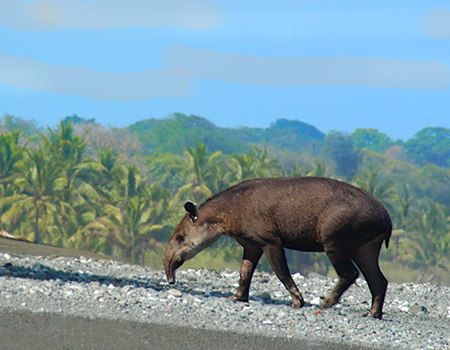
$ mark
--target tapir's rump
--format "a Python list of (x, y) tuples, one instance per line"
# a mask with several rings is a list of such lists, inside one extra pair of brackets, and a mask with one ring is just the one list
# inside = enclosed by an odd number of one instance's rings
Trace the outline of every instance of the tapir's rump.
[(387, 283), (378, 266), (378, 256), (383, 240), (387, 247), (392, 228), (391, 219), (386, 209), (380, 202), (367, 192), (344, 182), (321, 177), (304, 177), (302, 178), (279, 178), (248, 180), (219, 193), (198, 207), (190, 201), (185, 207), (188, 213), (177, 227), (165, 251), (164, 262), (167, 276), (170, 282), (174, 282), (174, 271), (184, 262), (212, 243), (224, 234), (237, 240), (244, 248), (240, 285), (234, 299), (243, 301), (248, 300), (250, 281), (260, 257), (264, 252), (274, 271), (291, 294), (294, 307), (303, 306), (303, 299), (290, 275), (284, 253), (284, 248), (307, 251), (324, 251), (337, 271), (339, 280), (332, 292), (323, 302), (322, 307), (330, 307), (337, 302), (342, 294), (354, 281), (358, 275), (355, 263), (366, 278), (373, 296), (372, 307), (368, 315), (380, 319)]

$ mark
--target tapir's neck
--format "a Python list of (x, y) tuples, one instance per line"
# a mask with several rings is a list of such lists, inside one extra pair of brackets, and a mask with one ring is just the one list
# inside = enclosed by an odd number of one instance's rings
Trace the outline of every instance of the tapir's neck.
[(222, 234), (226, 234), (230, 230), (233, 212), (230, 208), (229, 203), (218, 198), (213, 197), (213, 198), (208, 200), (203, 204), (199, 208), (199, 220), (208, 223), (209, 228)]

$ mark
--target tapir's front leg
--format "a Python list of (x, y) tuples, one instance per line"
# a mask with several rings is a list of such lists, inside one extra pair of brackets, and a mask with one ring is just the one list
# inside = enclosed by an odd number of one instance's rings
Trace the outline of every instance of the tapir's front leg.
[(261, 248), (256, 246), (244, 246), (244, 251), (243, 258), (240, 270), (240, 281), (238, 289), (235, 295), (229, 298), (238, 301), (242, 301), (247, 302), (249, 298), (249, 290), (252, 276), (260, 258), (263, 252)]

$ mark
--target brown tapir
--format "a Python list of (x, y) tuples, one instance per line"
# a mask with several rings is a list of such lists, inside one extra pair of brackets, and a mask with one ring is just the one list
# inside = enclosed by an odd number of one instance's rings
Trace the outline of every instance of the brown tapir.
[(391, 219), (385, 207), (370, 194), (345, 182), (321, 177), (301, 177), (297, 178), (278, 178), (249, 180), (222, 191), (197, 208), (196, 204), (188, 201), (185, 205), (187, 213), (175, 230), (165, 251), (164, 258), (165, 273), (170, 284), (175, 283), (175, 270), (198, 253), (213, 243), (223, 234), (236, 239), (244, 248), (239, 287), (232, 299), (239, 301), (248, 301), (251, 278), (262, 253), (265, 253), (271, 267), (293, 298), (292, 307), (296, 308), (304, 305), (303, 297), (292, 279), (287, 264), (284, 248), (316, 252), (324, 250), (339, 275), (339, 280), (329, 296), (323, 300), (321, 307), (328, 308), (337, 303), (341, 295), (355, 280), (359, 274), (355, 264), (365, 276), (372, 295), (372, 306), (367, 316), (381, 318), (387, 282), (378, 265), (378, 258), (383, 240), (387, 248), (392, 229)]

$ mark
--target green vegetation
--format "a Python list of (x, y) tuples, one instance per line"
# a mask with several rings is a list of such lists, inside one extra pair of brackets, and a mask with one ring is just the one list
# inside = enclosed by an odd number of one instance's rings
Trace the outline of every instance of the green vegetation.
[[(392, 216), (394, 227), (390, 248), (382, 251), (381, 262), (387, 276), (396, 281), (432, 282), (449, 284), (450, 250), (450, 130), (443, 128), (425, 128), (408, 141), (395, 141), (374, 129), (357, 129), (350, 136), (335, 130), (325, 134), (305, 123), (280, 119), (267, 128), (219, 128), (204, 118), (177, 113), (165, 119), (151, 119), (139, 122), (127, 128), (107, 128), (75, 115), (66, 118), (55, 128), (40, 129), (35, 122), (8, 115), (0, 119), (0, 229), (31, 241), (66, 247), (71, 247), (124, 257), (133, 262), (162, 268), (161, 259), (166, 243), (183, 214), (183, 201), (191, 199), (199, 203), (225, 188), (250, 178), (283, 176), (328, 176), (348, 181), (370, 192), (386, 205)], [(224, 237), (188, 263), (185, 267), (239, 268), (242, 250), (235, 241)], [(332, 276), (333, 272), (324, 254), (288, 252), (291, 270), (303, 273), (315, 271)], [(267, 261), (262, 260), (258, 268), (269, 269)]]

